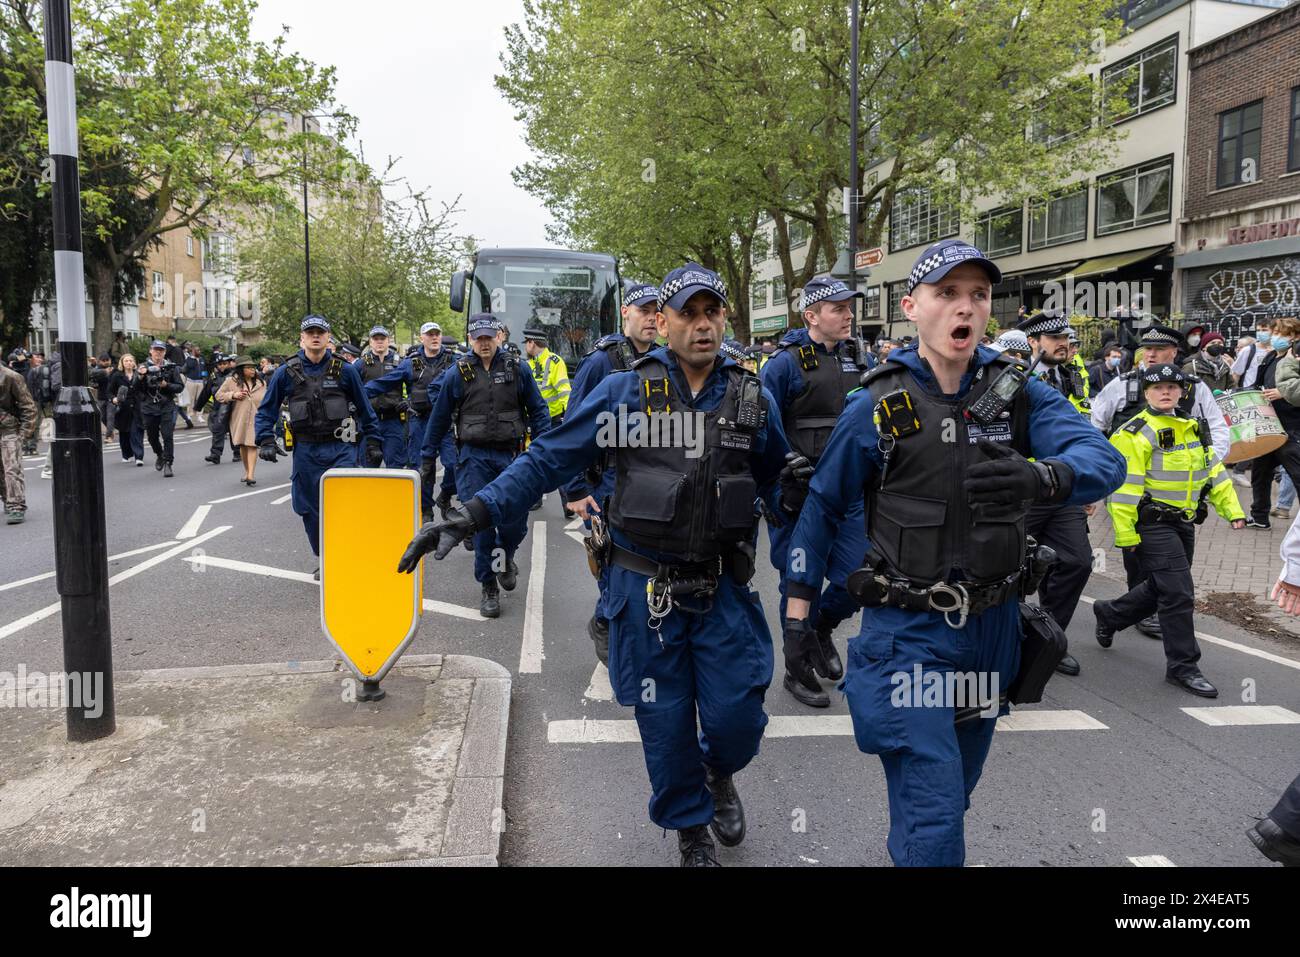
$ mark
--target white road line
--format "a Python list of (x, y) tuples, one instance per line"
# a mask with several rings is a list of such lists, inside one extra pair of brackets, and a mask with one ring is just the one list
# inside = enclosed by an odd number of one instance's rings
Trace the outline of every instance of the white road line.
[(547, 525), (543, 522), (537, 522), (532, 525), (533, 541), (530, 571), (524, 616), (523, 637), (518, 670), (520, 674), (536, 674), (542, 672), (542, 662), (545, 657), (543, 641), (543, 615), (547, 534)]
[[(132, 550), (108, 557), (109, 562), (131, 557), (171, 546), (177, 544), (173, 539), (165, 542)], [(51, 571), (43, 574), (5, 584), (0, 586), (0, 592), (55, 577), (55, 572)]]
[[(195, 547), (203, 542), (229, 530), (233, 526), (221, 526), (191, 540), (180, 544), (168, 550), (109, 578), (108, 586), (117, 584)], [(18, 620), (0, 628), (0, 639), (5, 638), (60, 611), (61, 601), (47, 606)]]
[(583, 520), (579, 517), (572, 520), (565, 525), (565, 531), (570, 532), (579, 530), (584, 528)]
[(178, 539), (186, 539), (195, 537), (204, 520), (210, 511), (212, 506), (205, 504), (197, 507), (194, 513), (182, 527), (175, 537)]
[[(298, 582), (315, 587), (320, 587), (312, 573), (302, 572), (253, 563), (205, 555), (182, 559), (201, 567), (212, 567)], [(483, 621), (477, 610), (438, 601), (426, 599), (423, 603), (423, 610), (476, 621)]]
[[(548, 743), (624, 743), (640, 741), (636, 720), (584, 720), (556, 720), (548, 722)], [(853, 732), (851, 717), (847, 715), (779, 715), (770, 717), (764, 733), (765, 738), (786, 738), (824, 736), (851, 736)], [(998, 719), (997, 731), (1042, 731), (1107, 729), (1104, 725), (1080, 711), (1024, 711)]]
[(292, 495), (291, 494), (287, 494), (272, 501), (270, 504), (275, 505), (279, 505), (283, 504), (291, 499)]
[(1209, 726), (1300, 724), (1300, 715), (1284, 707), (1272, 705), (1240, 705), (1234, 706), (1200, 707), (1184, 707), (1179, 709), (1199, 721)]
[[(1288, 667), (1300, 670), (1300, 660), (1291, 659), (1229, 640), (1198, 631), (1194, 635), (1200, 640), (1215, 644)], [(1093, 603), (1097, 600), (1085, 595), (1080, 597), (1084, 602)]]
[(300, 582), (316, 586), (320, 585), (313, 577), (312, 573), (287, 570), (264, 565), (204, 555), (187, 557), (182, 560), (190, 562), (201, 568), (214, 567)]
[(613, 694), (606, 665), (597, 662), (587, 689), (583, 692), (583, 696), (589, 700), (609, 701), (613, 699)]
[(210, 505), (220, 504), (256, 495), (289, 487), (291, 483), (283, 483), (281, 484), (240, 494), (217, 499), (206, 503)]
[(580, 545), (583, 545), (585, 550), (585, 536), (577, 532), (565, 530), (565, 534)]
[(1128, 860), (1131, 864), (1137, 867), (1176, 867), (1176, 865), (1166, 857), (1159, 855), (1141, 856), (1129, 857)]

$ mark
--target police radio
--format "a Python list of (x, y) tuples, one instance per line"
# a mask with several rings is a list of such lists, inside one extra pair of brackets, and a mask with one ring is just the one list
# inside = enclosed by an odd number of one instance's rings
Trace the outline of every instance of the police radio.
[(1019, 393), (1027, 386), (1029, 379), (1025, 372), (1013, 365), (1005, 367), (984, 393), (965, 409), (966, 416), (985, 426), (999, 418), (1011, 404)]
[(761, 399), (762, 386), (759, 379), (752, 375), (744, 375), (741, 380), (737, 408), (737, 425), (746, 430), (757, 431), (765, 427), (766, 415)]

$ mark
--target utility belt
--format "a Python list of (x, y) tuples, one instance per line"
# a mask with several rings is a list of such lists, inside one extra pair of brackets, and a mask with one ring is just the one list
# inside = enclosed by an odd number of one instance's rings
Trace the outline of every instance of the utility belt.
[(400, 420), (403, 415), (400, 411), (394, 410), (389, 411), (376, 411), (377, 418), (381, 421), (385, 421)]
[(1183, 508), (1153, 500), (1149, 492), (1144, 493), (1137, 506), (1139, 524), (1203, 524), (1208, 515), (1207, 497), (1209, 488), (1208, 483), (1201, 490), (1194, 517), (1189, 518)]
[(847, 592), (863, 607), (896, 607), (919, 612), (940, 612), (950, 628), (958, 629), (964, 626), (969, 615), (977, 615), (1014, 597), (1021, 598), (1034, 592), (1057, 556), (1054, 550), (1028, 537), (1025, 565), (1000, 581), (988, 583), (963, 582), (937, 582), (928, 586), (920, 586), (891, 572), (884, 559), (873, 550), (867, 554), (864, 566), (849, 574), (846, 583)]
[(354, 444), (360, 440), (360, 436), (356, 429), (355, 420), (350, 417), (343, 420), (339, 426), (330, 433), (291, 431), (290, 423), (286, 422), (286, 446), (291, 435), (294, 442), (304, 444), (322, 444), (339, 442)]
[(728, 551), (710, 560), (695, 562), (662, 562), (622, 547), (613, 542), (602, 519), (598, 515), (592, 517), (592, 534), (586, 541), (591, 571), (598, 577), (602, 568), (612, 564), (647, 577), (646, 593), (650, 627), (658, 632), (661, 621), (675, 608), (686, 613), (701, 615), (710, 613), (721, 575), (728, 574), (737, 585), (746, 586), (755, 572), (755, 549), (747, 543), (736, 544)]

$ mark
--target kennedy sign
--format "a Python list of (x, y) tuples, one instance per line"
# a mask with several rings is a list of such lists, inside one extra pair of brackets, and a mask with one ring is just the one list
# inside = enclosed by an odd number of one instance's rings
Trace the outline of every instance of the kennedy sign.
[(1232, 245), (1283, 238), (1293, 236), (1300, 236), (1300, 217), (1280, 221), (1255, 225), (1229, 228), (1227, 232), (1227, 244)]

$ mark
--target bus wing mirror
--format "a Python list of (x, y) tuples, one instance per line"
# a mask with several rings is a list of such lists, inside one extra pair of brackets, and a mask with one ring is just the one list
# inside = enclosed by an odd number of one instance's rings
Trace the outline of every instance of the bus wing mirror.
[(450, 307), (452, 312), (456, 314), (462, 313), (464, 309), (466, 274), (464, 270), (458, 270), (451, 276), (450, 295)]

